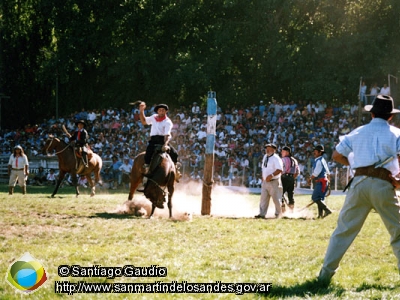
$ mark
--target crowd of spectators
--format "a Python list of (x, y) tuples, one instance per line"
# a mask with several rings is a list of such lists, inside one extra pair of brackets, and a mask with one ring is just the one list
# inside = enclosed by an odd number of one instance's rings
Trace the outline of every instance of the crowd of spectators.
[[(326, 157), (331, 169), (336, 165), (330, 158), (333, 150), (341, 135), (348, 133), (360, 124), (367, 122), (364, 118), (358, 120), (359, 101), (352, 103), (348, 101), (333, 106), (324, 102), (309, 102), (301, 101), (297, 103), (272, 99), (268, 101), (261, 100), (249, 107), (228, 105), (224, 109), (218, 107), (217, 118), (214, 171), (216, 175), (215, 180), (219, 184), (226, 184), (256, 186), (260, 175), (260, 165), (266, 143), (278, 144), (278, 154), (284, 145), (291, 147), (293, 155), (299, 162), (302, 181), (311, 171), (313, 160), (312, 150), (315, 145), (321, 144), (325, 145)], [(74, 132), (76, 120), (86, 120), (90, 148), (101, 156), (105, 163), (103, 175), (121, 183), (121, 175), (119, 168), (125, 159), (129, 158), (129, 163), (132, 164), (134, 157), (145, 149), (149, 139), (150, 127), (142, 125), (139, 119), (139, 111), (135, 106), (128, 109), (109, 107), (108, 109), (80, 110), (58, 119), (53, 117), (35, 125), (28, 124), (23, 128), (15, 130), (4, 130), (0, 137), (0, 150), (3, 155), (10, 155), (13, 145), (21, 144), (29, 158), (40, 155), (43, 144), (49, 133), (66, 140), (62, 130), (63, 124), (69, 132)], [(183, 181), (201, 181), (205, 158), (205, 151), (207, 123), (206, 108), (195, 102), (191, 105), (171, 108), (167, 115), (173, 120), (172, 143), (179, 153), (179, 160), (182, 164)], [(153, 107), (148, 106), (145, 113), (149, 115), (153, 113)]]

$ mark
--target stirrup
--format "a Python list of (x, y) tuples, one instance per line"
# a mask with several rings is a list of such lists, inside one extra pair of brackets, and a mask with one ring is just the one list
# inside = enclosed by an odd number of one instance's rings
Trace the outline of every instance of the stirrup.
[(148, 174), (149, 172), (150, 165), (148, 164), (144, 164), (143, 167), (144, 171), (143, 174)]
[(178, 171), (180, 170), (176, 170), (175, 181), (179, 183), (181, 181), (178, 181), (182, 178), (182, 174)]

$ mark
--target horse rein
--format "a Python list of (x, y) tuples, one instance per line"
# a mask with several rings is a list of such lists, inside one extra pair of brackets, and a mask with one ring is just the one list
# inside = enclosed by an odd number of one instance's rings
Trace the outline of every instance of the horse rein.
[[(168, 191), (166, 191), (166, 190), (168, 186), (166, 184), (164, 188), (161, 187), (157, 182), (152, 179), (148, 177), (148, 180), (152, 181), (162, 192), (163, 193), (163, 197), (166, 197), (168, 195)], [(171, 173), (169, 173), (167, 182), (169, 182), (171, 175)]]
[[(51, 141), (46, 149), (46, 153), (48, 156), (49, 152), (48, 150), (52, 144), (54, 140), (54, 138), (49, 138)], [(55, 152), (56, 155), (61, 153), (65, 151), (70, 145), (68, 143), (67, 146), (63, 149), (61, 151)]]
[[(150, 178), (147, 179), (151, 181), (162, 191), (163, 195), (163, 197), (167, 197), (165, 196), (168, 195), (168, 191), (166, 191), (167, 186), (164, 187), (164, 190), (157, 182)], [(169, 176), (170, 178), (170, 175)]]

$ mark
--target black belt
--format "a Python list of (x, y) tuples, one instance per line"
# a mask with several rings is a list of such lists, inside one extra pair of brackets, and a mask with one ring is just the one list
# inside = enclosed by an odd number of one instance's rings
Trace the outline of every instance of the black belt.
[(155, 136), (151, 136), (150, 140), (153, 142), (164, 144), (164, 136), (160, 135), (153, 135)]
[(294, 174), (286, 173), (281, 175), (283, 176), (287, 176), (294, 177)]
[(21, 169), (12, 168), (12, 170), (25, 170), (23, 168)]

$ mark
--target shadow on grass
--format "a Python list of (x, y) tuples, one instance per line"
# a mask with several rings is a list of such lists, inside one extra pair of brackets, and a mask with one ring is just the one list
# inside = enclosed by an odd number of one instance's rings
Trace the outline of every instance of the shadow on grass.
[(110, 213), (104, 212), (102, 213), (97, 213), (93, 215), (89, 216), (89, 218), (95, 218), (112, 219), (143, 219), (140, 217), (138, 217), (131, 214), (124, 214)]
[(312, 280), (308, 280), (303, 283), (295, 284), (297, 285), (287, 286), (273, 285), (268, 293), (258, 295), (267, 298), (285, 298), (294, 296), (307, 298), (315, 296), (331, 295), (336, 297), (340, 297), (346, 290), (339, 286), (332, 284), (328, 286), (322, 284), (317, 281), (317, 278)]
[(386, 291), (390, 291), (398, 289), (394, 286), (385, 286), (378, 284), (370, 284), (363, 282), (360, 287), (356, 288), (356, 292), (361, 292), (367, 290), (371, 290)]

